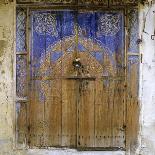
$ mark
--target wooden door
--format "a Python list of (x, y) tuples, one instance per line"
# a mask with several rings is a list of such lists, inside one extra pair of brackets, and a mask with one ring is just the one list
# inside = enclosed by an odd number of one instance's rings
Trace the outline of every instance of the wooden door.
[(124, 32), (123, 17), (123, 13), (119, 11), (109, 12), (97, 12), (81, 10), (77, 11), (33, 11), (31, 19), (32, 23), (31, 32), (31, 84), (30, 95), (30, 134), (29, 138), (30, 146), (48, 146), (80, 148), (125, 148), (125, 89), (124, 85), (125, 79)]

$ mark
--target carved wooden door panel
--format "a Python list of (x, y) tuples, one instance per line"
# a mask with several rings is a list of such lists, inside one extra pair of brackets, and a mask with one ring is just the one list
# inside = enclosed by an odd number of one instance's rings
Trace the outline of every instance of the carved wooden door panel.
[(30, 57), (31, 61), (30, 102), (30, 115), (29, 140), (30, 146), (54, 146), (59, 147), (63, 146), (67, 147), (88, 148), (125, 148), (125, 90), (124, 86), (125, 78), (124, 29), (123, 13), (121, 11), (107, 12), (97, 12), (81, 10), (77, 11), (67, 11), (33, 11), (31, 18), (32, 25), (31, 30), (31, 52)]

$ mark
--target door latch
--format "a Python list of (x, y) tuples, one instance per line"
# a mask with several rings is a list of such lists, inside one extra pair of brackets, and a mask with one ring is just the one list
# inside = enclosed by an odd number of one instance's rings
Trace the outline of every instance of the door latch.
[(154, 34), (152, 36), (151, 34), (151, 39), (154, 40), (155, 40), (155, 28), (154, 30)]

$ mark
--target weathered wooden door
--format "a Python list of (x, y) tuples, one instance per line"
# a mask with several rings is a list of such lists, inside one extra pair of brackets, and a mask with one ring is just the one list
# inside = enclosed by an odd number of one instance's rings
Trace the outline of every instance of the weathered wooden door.
[(30, 55), (31, 63), (31, 73), (30, 108), (30, 133), (29, 140), (30, 146), (55, 146), (59, 147), (63, 146), (67, 147), (86, 148), (125, 148), (125, 72), (124, 31), (124, 19), (122, 11), (101, 12), (81, 10), (77, 11), (33, 11), (31, 18), (31, 51)]

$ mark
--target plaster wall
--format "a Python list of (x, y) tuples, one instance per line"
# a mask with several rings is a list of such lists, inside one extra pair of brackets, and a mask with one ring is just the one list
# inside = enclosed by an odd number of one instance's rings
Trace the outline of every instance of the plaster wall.
[[(15, 2), (9, 2), (5, 0), (0, 0), (0, 155), (124, 155), (125, 152), (116, 151), (112, 152), (99, 152), (101, 151), (93, 152), (78, 152), (75, 150), (66, 150), (68, 149), (60, 150), (54, 150), (56, 149), (48, 150), (38, 150), (16, 149), (14, 139), (14, 115), (15, 111), (14, 106), (15, 100), (14, 96), (15, 88), (14, 86), (15, 82), (14, 74), (15, 68), (15, 34)], [(140, 8), (140, 37), (142, 37), (142, 44), (140, 45), (140, 49), (143, 56), (143, 60), (140, 66), (140, 94), (139, 94), (141, 106), (140, 123), (141, 127), (139, 133), (139, 146), (137, 149), (136, 153), (132, 153), (128, 152), (128, 154), (133, 155), (155, 155), (155, 40), (151, 40), (151, 36), (154, 32), (155, 24), (155, 13), (152, 12), (155, 11), (155, 4), (150, 4)], [(145, 30), (147, 33), (143, 33), (144, 26), (144, 22), (143, 20), (146, 16)], [(6, 1), (6, 4), (3, 3)]]
[[(140, 79), (140, 96), (141, 110), (140, 121), (141, 129), (139, 137), (140, 137), (141, 149), (143, 151), (139, 152), (143, 155), (155, 155), (155, 40), (151, 40), (151, 35), (154, 34), (155, 24), (155, 4), (153, 4), (155, 1), (150, 5), (146, 5), (142, 10), (140, 17), (140, 22), (141, 30), (140, 34), (141, 36), (143, 41), (140, 48), (141, 48), (141, 52), (143, 57), (141, 65), (140, 74), (141, 74)], [(144, 27), (144, 24), (143, 19), (146, 18), (145, 25)]]

